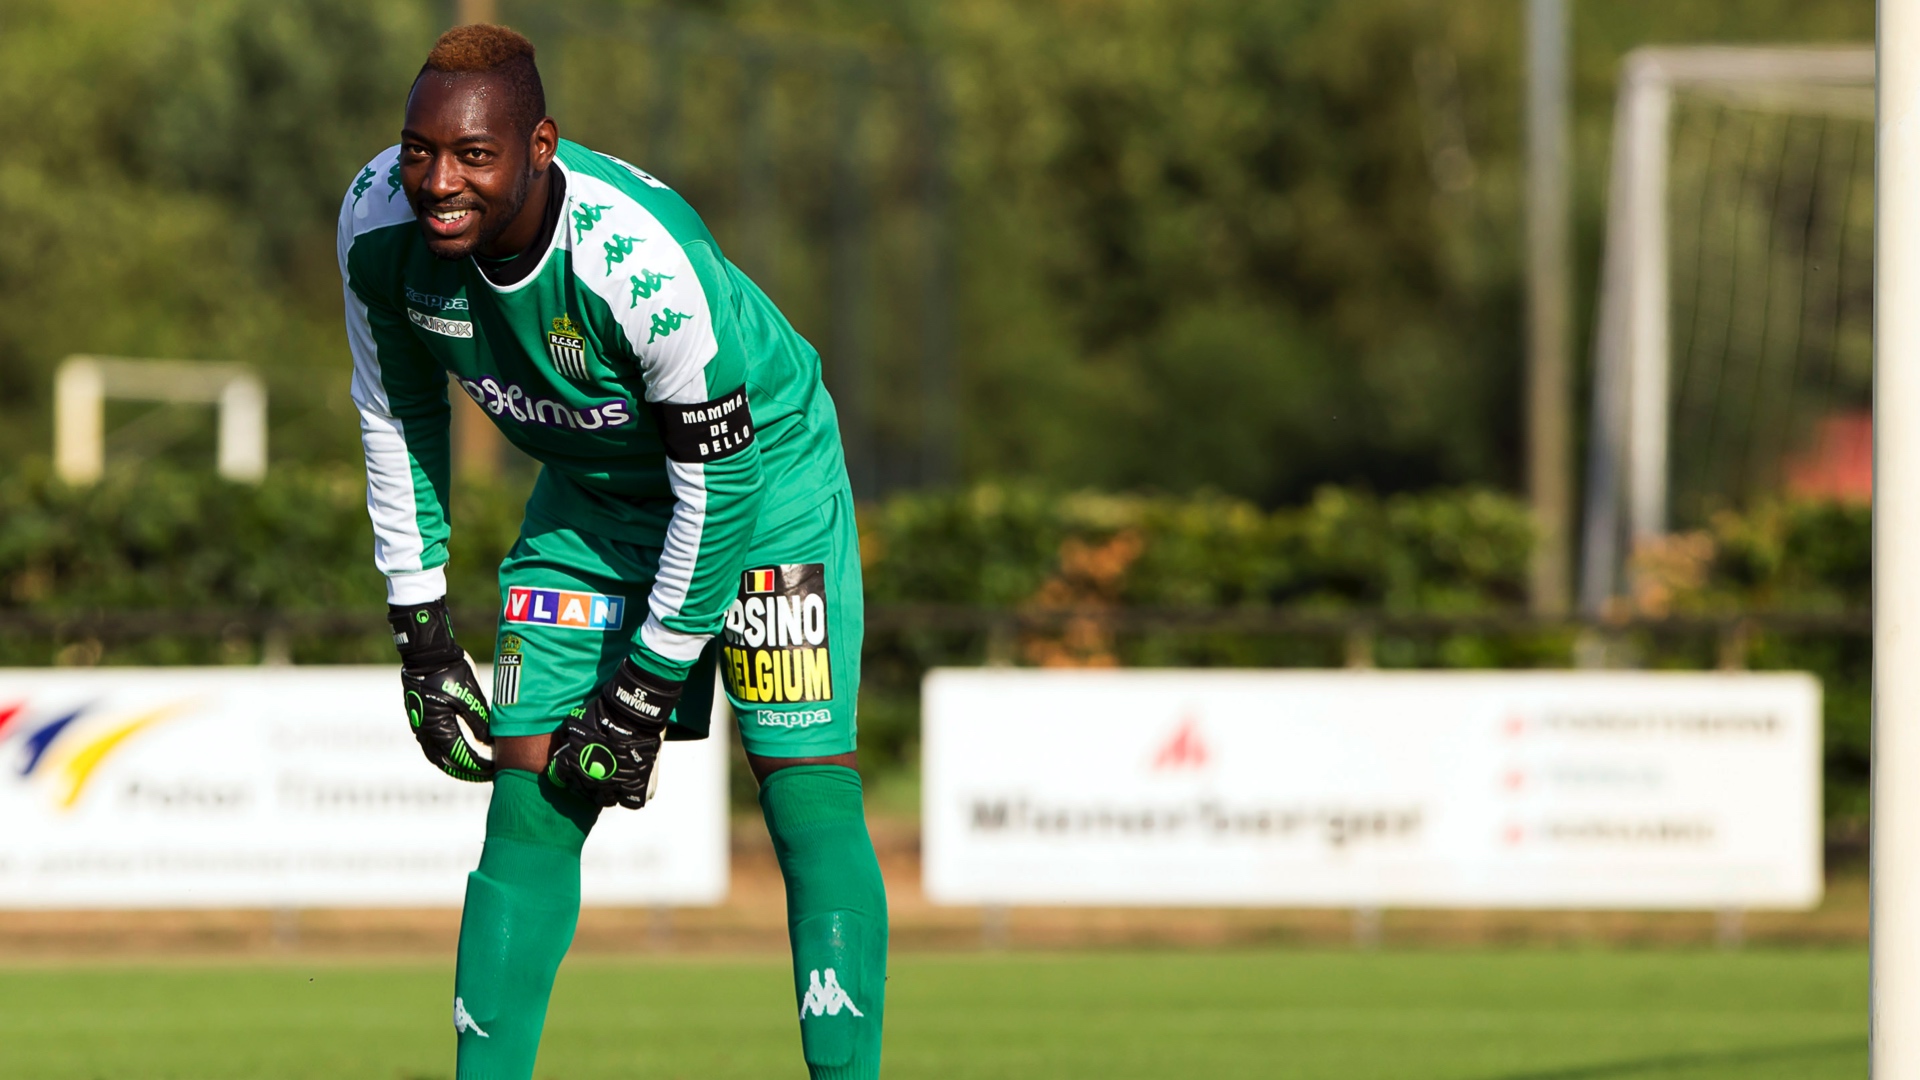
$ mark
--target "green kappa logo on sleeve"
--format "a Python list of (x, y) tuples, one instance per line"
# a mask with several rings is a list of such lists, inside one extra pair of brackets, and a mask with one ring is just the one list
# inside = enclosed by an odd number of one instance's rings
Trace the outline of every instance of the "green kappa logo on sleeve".
[(631, 254), (637, 244), (645, 241), (639, 238), (613, 234), (603, 245), (607, 261), (606, 273), (611, 275), (615, 264), (622, 262), (627, 255)]
[(652, 344), (655, 340), (668, 336), (679, 329), (692, 315), (667, 309), (652, 316), (650, 326), (650, 334), (646, 344)]
[(580, 204), (573, 212), (572, 221), (576, 231), (575, 243), (578, 244), (586, 232), (591, 231), (600, 221), (605, 211), (612, 207), (608, 205), (600, 205)]
[(648, 269), (642, 269), (639, 275), (629, 276), (632, 287), (630, 307), (636, 307), (642, 299), (650, 299), (660, 289), (663, 282), (673, 279), (673, 275), (662, 274)]

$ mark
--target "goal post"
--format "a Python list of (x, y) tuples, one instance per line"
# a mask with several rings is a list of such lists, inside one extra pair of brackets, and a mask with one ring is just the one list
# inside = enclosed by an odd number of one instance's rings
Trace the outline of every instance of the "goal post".
[(267, 396), (264, 383), (248, 365), (228, 362), (137, 360), (78, 355), (62, 360), (54, 379), (55, 472), (66, 482), (77, 485), (93, 483), (103, 475), (105, 458), (104, 403), (107, 399), (216, 406), (217, 410), (216, 468), (221, 477), (256, 484), (265, 477), (267, 465)]
[(1668, 531), (1672, 417), (1672, 242), (1669, 202), (1676, 94), (1706, 95), (1730, 107), (1767, 113), (1867, 118), (1872, 115), (1874, 52), (1860, 47), (1793, 48), (1661, 47), (1636, 50), (1624, 62), (1616, 106), (1604, 259), (1597, 326), (1580, 575), (1581, 607), (1597, 615), (1628, 585), (1624, 569), (1635, 544)]
[(1873, 409), (1873, 718), (1871, 761), (1871, 1076), (1884, 1080), (1920, 1076), (1920, 621), (1920, 427), (1920, 1), (1881, 0), (1878, 10), (1879, 81), (1877, 85)]

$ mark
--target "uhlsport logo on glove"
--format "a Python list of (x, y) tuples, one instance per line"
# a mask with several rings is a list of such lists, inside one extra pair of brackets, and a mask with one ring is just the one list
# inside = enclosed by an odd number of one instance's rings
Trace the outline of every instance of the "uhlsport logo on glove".
[(580, 768), (585, 775), (594, 780), (603, 780), (611, 778), (618, 772), (617, 758), (607, 746), (599, 743), (593, 743), (583, 748), (579, 755)]

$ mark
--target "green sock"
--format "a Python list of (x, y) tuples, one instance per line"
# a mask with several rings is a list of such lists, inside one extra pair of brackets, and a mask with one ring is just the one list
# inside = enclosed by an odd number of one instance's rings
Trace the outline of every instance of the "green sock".
[(789, 928), (804, 1057), (813, 1080), (874, 1080), (879, 1076), (884, 1008), (888, 927), (884, 884), (865, 823), (859, 775), (840, 766), (792, 766), (770, 773), (760, 791), (760, 801), (786, 885)]
[(457, 1080), (528, 1080), (532, 1076), (553, 980), (573, 937), (580, 907), (580, 852), (599, 811), (532, 772), (503, 769), (496, 774), (487, 820), (486, 840), (478, 869), (469, 876), (459, 940), (454, 1019), (458, 1038)]

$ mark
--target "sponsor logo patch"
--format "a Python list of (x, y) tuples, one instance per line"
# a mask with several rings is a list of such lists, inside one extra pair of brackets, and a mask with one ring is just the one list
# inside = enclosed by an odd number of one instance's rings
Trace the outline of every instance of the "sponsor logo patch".
[(832, 713), (825, 709), (779, 711), (767, 710), (751, 710), (744, 714), (745, 721), (758, 726), (788, 729), (798, 729), (828, 724), (832, 722)]
[(584, 380), (588, 378), (585, 340), (567, 314), (551, 319), (551, 329), (548, 335), (549, 353), (557, 371), (564, 376), (573, 379)]
[(823, 563), (811, 563), (752, 568), (744, 572), (742, 592), (727, 611), (721, 651), (723, 680), (729, 693), (740, 702), (778, 704), (832, 700), (828, 623)]
[(588, 431), (623, 427), (633, 422), (633, 414), (626, 399), (615, 399), (591, 403), (584, 407), (574, 407), (555, 400), (535, 397), (516, 384), (501, 381), (492, 376), (483, 376), (477, 379), (460, 379), (461, 386), (470, 397), (495, 416), (509, 416), (518, 422), (556, 428)]
[(428, 311), (468, 311), (469, 307), (467, 299), (463, 297), (451, 297), (418, 291), (410, 287), (403, 287), (407, 302), (412, 305)]
[(493, 676), (493, 703), (494, 707), (517, 704), (522, 660), (523, 638), (514, 634), (506, 634), (501, 637), (496, 654)]
[(430, 332), (453, 338), (468, 339), (473, 338), (473, 327), (470, 321), (452, 320), (426, 314), (409, 307), (408, 312), (409, 319), (416, 325)]
[(510, 586), (503, 620), (509, 623), (547, 625), (598, 631), (619, 630), (623, 626), (625, 597), (571, 591)]

